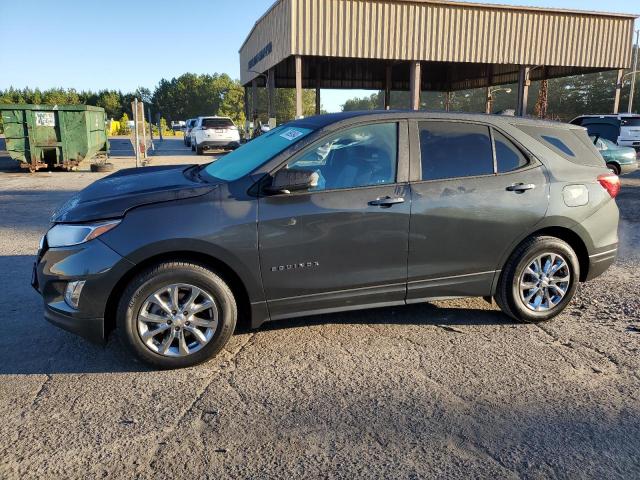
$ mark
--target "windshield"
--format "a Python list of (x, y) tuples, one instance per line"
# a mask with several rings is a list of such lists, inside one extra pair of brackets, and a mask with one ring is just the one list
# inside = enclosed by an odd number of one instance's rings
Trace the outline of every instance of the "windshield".
[(248, 174), (289, 147), (293, 145), (313, 131), (305, 128), (281, 126), (245, 144), (241, 147), (208, 165), (203, 171), (207, 175), (226, 181), (234, 181)]

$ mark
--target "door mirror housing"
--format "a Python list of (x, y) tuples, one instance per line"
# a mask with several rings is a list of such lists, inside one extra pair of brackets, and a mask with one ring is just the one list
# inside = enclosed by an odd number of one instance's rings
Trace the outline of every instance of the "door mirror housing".
[(308, 190), (310, 188), (314, 188), (318, 186), (319, 179), (319, 175), (317, 171), (312, 171), (300, 169), (291, 169), (283, 168), (277, 172), (274, 176), (270, 186), (265, 189), (268, 193), (276, 194), (279, 193), (290, 193), (294, 191)]

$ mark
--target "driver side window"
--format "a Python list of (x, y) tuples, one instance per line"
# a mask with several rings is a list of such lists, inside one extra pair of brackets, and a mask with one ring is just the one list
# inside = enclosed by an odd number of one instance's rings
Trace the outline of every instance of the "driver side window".
[(309, 191), (316, 191), (362, 187), (394, 183), (396, 179), (398, 132), (397, 123), (381, 123), (354, 127), (340, 132), (322, 140), (307, 151), (290, 161), (285, 168), (300, 170), (306, 170), (318, 173), (319, 179), (317, 186), (309, 189)]

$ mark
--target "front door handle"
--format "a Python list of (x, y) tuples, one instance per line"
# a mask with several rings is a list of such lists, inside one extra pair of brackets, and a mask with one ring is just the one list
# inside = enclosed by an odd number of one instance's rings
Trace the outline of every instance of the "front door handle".
[(530, 184), (519, 183), (508, 186), (506, 189), (508, 191), (512, 191), (518, 193), (523, 193), (529, 190), (536, 188), (536, 184)]
[(404, 203), (404, 197), (393, 197), (387, 196), (385, 197), (381, 197), (367, 203), (371, 206), (378, 206), (384, 208), (388, 208), (396, 204)]

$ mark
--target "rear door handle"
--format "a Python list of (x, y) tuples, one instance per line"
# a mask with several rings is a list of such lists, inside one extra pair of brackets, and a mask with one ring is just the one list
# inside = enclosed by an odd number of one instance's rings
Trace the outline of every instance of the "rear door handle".
[(384, 208), (388, 208), (396, 204), (404, 203), (404, 197), (393, 197), (387, 196), (385, 197), (381, 197), (367, 203), (371, 206), (378, 206)]
[(518, 193), (523, 193), (529, 190), (535, 189), (536, 185), (534, 184), (530, 184), (518, 183), (509, 186), (505, 189), (508, 191), (512, 191)]

